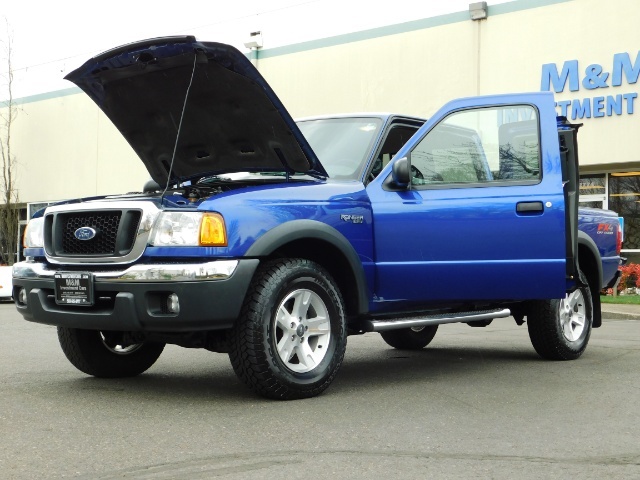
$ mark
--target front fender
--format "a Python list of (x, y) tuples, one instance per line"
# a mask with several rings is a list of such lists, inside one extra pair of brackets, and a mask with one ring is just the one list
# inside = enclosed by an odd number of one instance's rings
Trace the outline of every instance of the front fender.
[(359, 256), (351, 243), (337, 230), (331, 226), (318, 221), (303, 219), (290, 221), (273, 228), (260, 237), (247, 251), (245, 257), (266, 257), (288, 244), (298, 240), (311, 239), (319, 240), (329, 243), (343, 254), (352, 272), (356, 283), (358, 299), (358, 313), (365, 313), (368, 309), (368, 290), (365, 272)]

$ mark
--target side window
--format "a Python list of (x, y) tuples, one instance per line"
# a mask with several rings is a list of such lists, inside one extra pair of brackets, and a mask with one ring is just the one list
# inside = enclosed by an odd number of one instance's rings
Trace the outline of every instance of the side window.
[(393, 125), (389, 131), (382, 145), (373, 160), (369, 174), (367, 177), (369, 181), (379, 175), (382, 170), (389, 162), (397, 152), (415, 133), (418, 129), (418, 127), (401, 124), (402, 125)]
[(489, 184), (495, 182), (514, 182), (521, 183), (538, 182), (541, 177), (537, 113), (533, 107), (524, 106), (496, 107), (468, 110), (454, 113), (448, 116), (431, 130), (419, 143), (411, 153), (412, 184), (417, 186), (424, 185), (453, 184)]

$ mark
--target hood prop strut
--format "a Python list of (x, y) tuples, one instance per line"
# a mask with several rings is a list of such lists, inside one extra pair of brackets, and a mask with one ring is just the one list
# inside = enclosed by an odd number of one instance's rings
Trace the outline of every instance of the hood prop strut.
[(167, 182), (161, 196), (161, 203), (163, 199), (166, 192), (171, 181), (171, 176), (180, 135), (183, 120), (186, 109), (189, 93), (194, 77), (196, 64), (198, 57), (197, 52), (194, 55), (193, 69), (192, 70), (190, 80), (186, 92), (177, 132), (172, 156), (168, 171)]
[(284, 152), (279, 148), (274, 148), (274, 151), (284, 168), (286, 182), (289, 182), (292, 171), (285, 157)]

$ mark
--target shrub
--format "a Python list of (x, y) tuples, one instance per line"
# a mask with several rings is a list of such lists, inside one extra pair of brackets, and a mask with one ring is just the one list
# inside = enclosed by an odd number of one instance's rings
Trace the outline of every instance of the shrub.
[(617, 288), (618, 292), (622, 292), (628, 288), (635, 288), (640, 287), (640, 264), (634, 264), (632, 263), (627, 265), (620, 267), (621, 272), (622, 271), (619, 283)]

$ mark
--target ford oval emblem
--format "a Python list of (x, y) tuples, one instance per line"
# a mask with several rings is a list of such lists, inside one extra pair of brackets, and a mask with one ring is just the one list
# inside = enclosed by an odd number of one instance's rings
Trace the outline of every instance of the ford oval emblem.
[(90, 227), (79, 227), (74, 233), (75, 238), (79, 239), (77, 240), (85, 241), (93, 239), (96, 235), (96, 230)]

